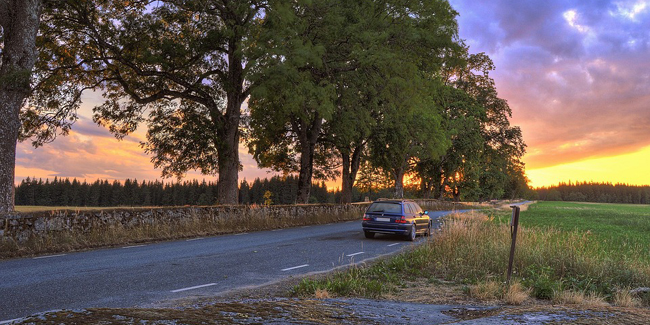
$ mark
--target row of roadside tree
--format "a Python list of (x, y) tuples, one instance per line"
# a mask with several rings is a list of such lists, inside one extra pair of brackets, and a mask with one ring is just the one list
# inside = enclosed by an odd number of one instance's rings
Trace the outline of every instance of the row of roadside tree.
[[(506, 197), (528, 189), (521, 158), (526, 150), (519, 127), (510, 126), (511, 108), (498, 94), (489, 73), (495, 68), (489, 57), (482, 53), (473, 54), (458, 36), (457, 13), (446, 0), (380, 0), (358, 1), (336, 0), (247, 0), (243, 1), (201, 0), (118, 1), (114, 0), (58, 1), (32, 0), (12, 5), (18, 9), (37, 6), (38, 27), (34, 45), (38, 52), (23, 103), (7, 122), (21, 126), (19, 139), (32, 139), (34, 145), (44, 144), (72, 127), (83, 90), (100, 91), (106, 100), (94, 108), (94, 120), (121, 138), (140, 127), (147, 127), (147, 141), (142, 145), (164, 177), (183, 177), (190, 169), (217, 176), (216, 202), (223, 204), (239, 203), (239, 143), (243, 142), (261, 167), (267, 167), (287, 175), (297, 175), (297, 203), (309, 203), (313, 181), (341, 177), (341, 202), (351, 202), (355, 183), (374, 176), (390, 180), (394, 196), (403, 197), (405, 180), (418, 183), (424, 197), (450, 197), (457, 200), (483, 200)], [(16, 17), (4, 20), (3, 57), (22, 32)], [(13, 191), (13, 167), (10, 188), (1, 179), (2, 210), (9, 209), (5, 193)], [(2, 137), (6, 147), (13, 141), (14, 153), (16, 136)], [(0, 127), (7, 135), (14, 131)]]

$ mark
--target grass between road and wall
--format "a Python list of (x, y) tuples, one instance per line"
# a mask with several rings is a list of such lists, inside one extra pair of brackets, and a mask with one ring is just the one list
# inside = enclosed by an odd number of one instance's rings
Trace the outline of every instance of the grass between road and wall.
[(466, 294), (482, 300), (500, 299), (511, 304), (521, 304), (529, 296), (561, 303), (579, 303), (599, 306), (607, 302), (620, 306), (650, 306), (650, 294), (632, 294), (629, 289), (650, 286), (650, 257), (647, 253), (647, 239), (639, 235), (650, 220), (650, 209), (646, 206), (624, 206), (543, 202), (531, 206), (529, 210), (521, 213), (514, 268), (513, 285), (507, 289), (505, 285), (506, 272), (510, 246), (510, 226), (502, 220), (510, 221), (510, 211), (493, 212), (490, 216), (476, 213), (455, 215), (448, 217), (440, 232), (429, 239), (425, 244), (416, 246), (402, 254), (379, 261), (367, 267), (356, 267), (317, 279), (306, 278), (291, 290), (293, 294), (301, 296), (320, 295), (380, 297), (386, 295), (392, 295), (416, 279), (423, 279), (430, 284), (445, 282), (462, 285)]
[[(46, 235), (31, 238), (24, 242), (18, 242), (10, 238), (0, 238), (0, 259), (66, 252), (103, 247), (108, 247), (141, 243), (200, 237), (254, 231), (259, 231), (308, 225), (322, 224), (354, 220), (361, 220), (363, 214), (351, 212), (337, 215), (329, 214), (318, 214), (305, 218), (276, 218), (266, 215), (260, 215), (242, 220), (238, 218), (237, 220), (219, 219), (215, 221), (197, 216), (190, 218), (185, 222), (172, 224), (161, 222), (150, 224), (141, 224), (131, 227), (119, 225), (109, 228), (93, 229), (87, 233), (82, 233), (67, 231), (52, 232)], [(123, 207), (119, 208), (56, 207), (36, 207), (18, 206), (17, 211), (26, 212), (62, 210), (74, 211), (128, 209)], [(450, 202), (436, 202), (422, 208), (432, 210), (446, 210), (467, 208), (467, 206)], [(135, 207), (140, 210), (147, 207)]]
[[(27, 213), (45, 211), (57, 211), (61, 210), (80, 211), (89, 211), (108, 210), (123, 209), (126, 207), (82, 207), (60, 206), (15, 206), (15, 212)], [(157, 208), (155, 207), (137, 207), (140, 208)]]

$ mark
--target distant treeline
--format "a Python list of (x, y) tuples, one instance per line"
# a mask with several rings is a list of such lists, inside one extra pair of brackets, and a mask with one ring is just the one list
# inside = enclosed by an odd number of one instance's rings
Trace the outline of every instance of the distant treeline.
[(624, 184), (601, 183), (587, 182), (580, 182), (570, 183), (561, 183), (556, 186), (544, 187), (536, 189), (538, 199), (549, 201), (573, 201), (588, 202), (613, 203), (650, 204), (650, 186), (635, 186)]
[[(111, 206), (172, 206), (195, 205), (212, 205), (216, 203), (216, 182), (200, 182), (196, 180), (172, 183), (164, 183), (160, 181), (140, 181), (128, 179), (124, 182), (103, 180), (97, 180), (91, 183), (75, 179), (59, 178), (55, 177), (53, 181), (33, 178), (26, 178), (15, 189), (15, 205), (104, 207)], [(297, 194), (297, 178), (292, 176), (286, 177), (276, 177), (269, 179), (256, 179), (250, 184), (245, 180), (241, 182), (239, 199), (242, 204), (264, 204), (266, 199), (269, 204), (292, 204), (296, 202)], [(312, 185), (310, 203), (334, 203), (336, 199), (336, 193), (328, 192), (324, 183)], [(268, 199), (263, 196), (268, 191)]]

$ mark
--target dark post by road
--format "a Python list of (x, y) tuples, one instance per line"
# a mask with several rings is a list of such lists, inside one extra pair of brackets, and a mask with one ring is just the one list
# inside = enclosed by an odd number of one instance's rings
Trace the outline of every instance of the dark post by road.
[(516, 240), (518, 225), (519, 218), (520, 208), (519, 206), (510, 206), (513, 210), (510, 224), (511, 234), (511, 241), (512, 239), (507, 274), (507, 280), (506, 284), (508, 288), (509, 287), (511, 276), (516, 244)]

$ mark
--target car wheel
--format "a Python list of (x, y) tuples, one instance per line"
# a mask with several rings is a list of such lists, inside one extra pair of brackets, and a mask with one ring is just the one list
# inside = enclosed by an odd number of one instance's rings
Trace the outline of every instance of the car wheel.
[(410, 232), (408, 238), (409, 241), (414, 241), (416, 237), (416, 228), (415, 224), (412, 224)]
[(376, 233), (365, 231), (364, 232), (365, 238), (371, 239), (374, 238), (375, 234)]
[(426, 231), (424, 235), (428, 237), (431, 236), (432, 232), (432, 227), (431, 223), (429, 223)]

